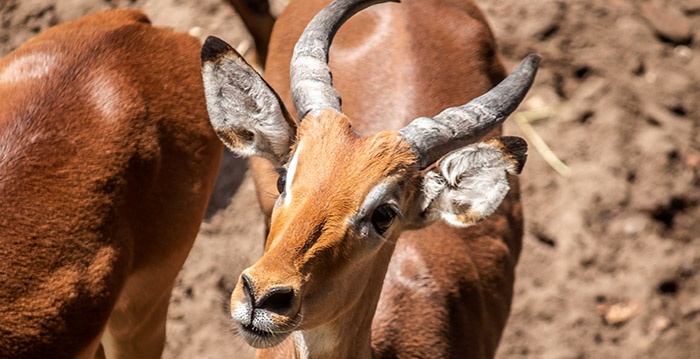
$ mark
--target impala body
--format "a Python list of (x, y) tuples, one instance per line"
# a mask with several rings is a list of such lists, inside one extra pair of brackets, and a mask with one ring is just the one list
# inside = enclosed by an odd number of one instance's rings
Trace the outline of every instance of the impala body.
[[(519, 174), (525, 160), (526, 144), (520, 139), (506, 136), (477, 141), (499, 134), (501, 122), (517, 107), (532, 83), (539, 59), (530, 55), (507, 79), (496, 49), (493, 37), (480, 11), (471, 1), (419, 0), (373, 6), (351, 18), (358, 11), (379, 1), (339, 0), (328, 6), (328, 1), (292, 1), (274, 27), (267, 63), (266, 84), (230, 46), (212, 37), (205, 42), (202, 52), (204, 84), (210, 118), (221, 139), (236, 153), (251, 157), (261, 206), (270, 219), (264, 257), (244, 271), (231, 297), (231, 314), (244, 340), (260, 349), (257, 357), (364, 358), (492, 358), (509, 314), (515, 267), (521, 247), (522, 217), (517, 180), (508, 174)], [(335, 32), (347, 18), (351, 19), (338, 31), (328, 58), (328, 48)], [(298, 122), (285, 109), (294, 104)]]
[(152, 27), (143, 12), (132, 10), (117, 10), (98, 13), (45, 31), (0, 61), (0, 358), (159, 358), (164, 345), (166, 312), (173, 283), (197, 233), (216, 176), (222, 148), (208, 120), (199, 70), (199, 40), (190, 36)]

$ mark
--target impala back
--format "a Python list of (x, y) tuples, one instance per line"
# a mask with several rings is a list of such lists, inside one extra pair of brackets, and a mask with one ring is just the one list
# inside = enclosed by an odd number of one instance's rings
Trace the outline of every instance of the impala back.
[[(102, 332), (110, 333), (111, 343), (118, 348), (129, 335), (145, 335), (143, 327), (159, 327), (164, 319), (163, 305), (154, 306), (165, 298), (165, 311), (172, 283), (194, 240), (213, 186), (222, 149), (208, 122), (199, 72), (199, 41), (191, 36), (153, 27), (141, 11), (105, 11), (47, 30), (0, 61), (0, 358), (59, 358), (92, 357), (97, 350)], [(154, 334), (152, 348), (134, 352), (140, 357), (159, 356), (164, 341)], [(105, 347), (107, 355), (120, 350)], [(150, 335), (165, 329), (155, 328)]]

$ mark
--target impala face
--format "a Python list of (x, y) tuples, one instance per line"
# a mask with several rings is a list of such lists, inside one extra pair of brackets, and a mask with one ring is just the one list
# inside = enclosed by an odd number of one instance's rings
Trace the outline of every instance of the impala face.
[[(492, 90), (464, 106), (447, 109), (434, 118), (418, 118), (398, 132), (384, 132), (362, 138), (352, 130), (349, 119), (341, 113), (339, 96), (331, 85), (331, 77), (326, 62), (331, 37), (318, 35), (333, 33), (339, 24), (372, 0), (339, 0), (320, 12), (309, 25), (297, 43), (291, 65), (292, 96), (298, 113), (303, 120), (297, 127), (274, 91), (229, 45), (213, 37), (208, 38), (202, 49), (203, 78), (210, 121), (222, 140), (233, 152), (243, 156), (263, 156), (279, 167), (278, 187), (280, 194), (273, 210), (265, 254), (258, 262), (244, 271), (231, 297), (231, 313), (244, 339), (254, 347), (263, 348), (277, 345), (295, 330), (309, 330), (330, 324), (370, 292), (378, 293), (397, 238), (403, 229), (419, 229), (441, 219), (454, 226), (469, 226), (482, 220), (495, 211), (509, 190), (507, 173), (518, 174), (525, 161), (526, 144), (516, 137), (502, 137), (471, 144), (500, 124), (517, 106), (531, 85), (538, 62), (538, 57), (529, 57), (505, 80)], [(424, 173), (423, 169), (434, 164), (434, 169)], [(375, 301), (367, 310), (374, 310)]]
[(415, 155), (408, 144), (394, 133), (382, 133), (362, 139), (354, 133), (345, 117), (330, 110), (317, 117), (305, 119), (300, 126), (296, 148), (279, 181), (281, 192), (273, 212), (266, 253), (258, 263), (245, 270), (231, 298), (232, 317), (239, 323), (243, 337), (256, 348), (275, 345), (293, 330), (310, 329), (331, 321), (361, 296), (360, 288), (366, 287), (375, 257), (381, 253), (390, 255), (394, 241), (414, 206), (411, 202), (419, 181)]

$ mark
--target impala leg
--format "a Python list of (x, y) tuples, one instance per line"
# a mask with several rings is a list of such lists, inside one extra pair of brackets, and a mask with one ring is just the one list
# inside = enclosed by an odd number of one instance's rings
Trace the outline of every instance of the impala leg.
[(101, 335), (96, 336), (82, 351), (75, 356), (76, 359), (104, 358), (104, 354), (100, 354), (102, 351), (102, 349), (100, 341)]
[[(154, 358), (160, 358), (164, 347), (165, 339), (165, 324), (172, 286), (171, 285), (157, 295), (151, 296), (152, 301), (145, 300), (136, 293), (132, 298), (127, 298), (112, 312), (101, 340), (104, 358), (111, 359), (141, 358), (145, 359)], [(100, 354), (98, 350), (98, 359)]]
[(106, 359), (103, 346), (100, 341), (99, 346), (99, 347), (97, 351), (94, 356), (94, 359)]

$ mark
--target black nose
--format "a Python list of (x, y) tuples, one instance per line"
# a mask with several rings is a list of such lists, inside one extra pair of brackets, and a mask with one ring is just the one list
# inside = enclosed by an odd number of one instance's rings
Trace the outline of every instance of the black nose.
[(287, 314), (292, 308), (294, 295), (294, 291), (292, 287), (286, 286), (275, 287), (269, 290), (257, 300), (256, 300), (252, 282), (245, 274), (241, 276), (244, 293), (254, 309), (262, 309), (274, 312), (281, 315)]
[(255, 306), (257, 308), (263, 309), (274, 312), (281, 315), (287, 314), (291, 310), (294, 293), (293, 289), (290, 287), (276, 287), (269, 290), (260, 298)]
[(248, 298), (249, 304), (250, 302), (253, 307), (255, 306), (255, 298), (252, 283), (251, 281), (246, 274), (242, 274), (241, 276), (244, 295)]

